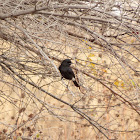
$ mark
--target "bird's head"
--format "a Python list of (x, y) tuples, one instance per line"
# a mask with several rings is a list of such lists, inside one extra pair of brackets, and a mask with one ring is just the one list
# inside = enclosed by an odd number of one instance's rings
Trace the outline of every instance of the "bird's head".
[(72, 63), (70, 59), (66, 59), (62, 61), (62, 65), (65, 66), (70, 66)]

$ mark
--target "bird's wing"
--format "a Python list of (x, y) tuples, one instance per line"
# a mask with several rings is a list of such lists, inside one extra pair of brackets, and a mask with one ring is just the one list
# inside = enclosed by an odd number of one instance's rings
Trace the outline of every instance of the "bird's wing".
[(75, 77), (74, 73), (71, 68), (69, 68), (68, 71), (69, 74), (73, 76), (72, 77), (76, 78)]

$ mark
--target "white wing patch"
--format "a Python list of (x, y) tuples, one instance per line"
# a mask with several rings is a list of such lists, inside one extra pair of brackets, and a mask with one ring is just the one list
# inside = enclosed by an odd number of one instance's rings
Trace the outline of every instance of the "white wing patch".
[(73, 76), (72, 81), (75, 81), (75, 78)]

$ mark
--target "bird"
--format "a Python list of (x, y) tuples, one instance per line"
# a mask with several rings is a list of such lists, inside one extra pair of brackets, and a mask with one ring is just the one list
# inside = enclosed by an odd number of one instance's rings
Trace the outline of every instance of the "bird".
[(76, 87), (80, 87), (75, 78), (75, 75), (71, 67), (70, 66), (72, 63), (70, 59), (66, 59), (62, 61), (60, 67), (59, 65), (59, 70), (61, 74), (62, 78), (69, 79), (67, 80), (72, 80), (74, 84)]

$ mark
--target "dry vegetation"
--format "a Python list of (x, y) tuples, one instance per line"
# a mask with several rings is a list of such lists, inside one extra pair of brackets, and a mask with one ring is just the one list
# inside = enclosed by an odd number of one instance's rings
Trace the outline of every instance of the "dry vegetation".
[[(140, 78), (140, 23), (140, 1), (138, 0), (55, 0), (0, 0), (0, 110), (0, 140), (9, 139), (28, 140), (32, 139), (45, 140), (102, 140), (106, 139), (133, 140), (140, 140)], [(73, 68), (80, 85), (80, 89), (75, 87), (71, 81), (62, 80), (59, 72), (57, 68), (62, 60), (67, 58), (71, 59), (74, 63)]]

